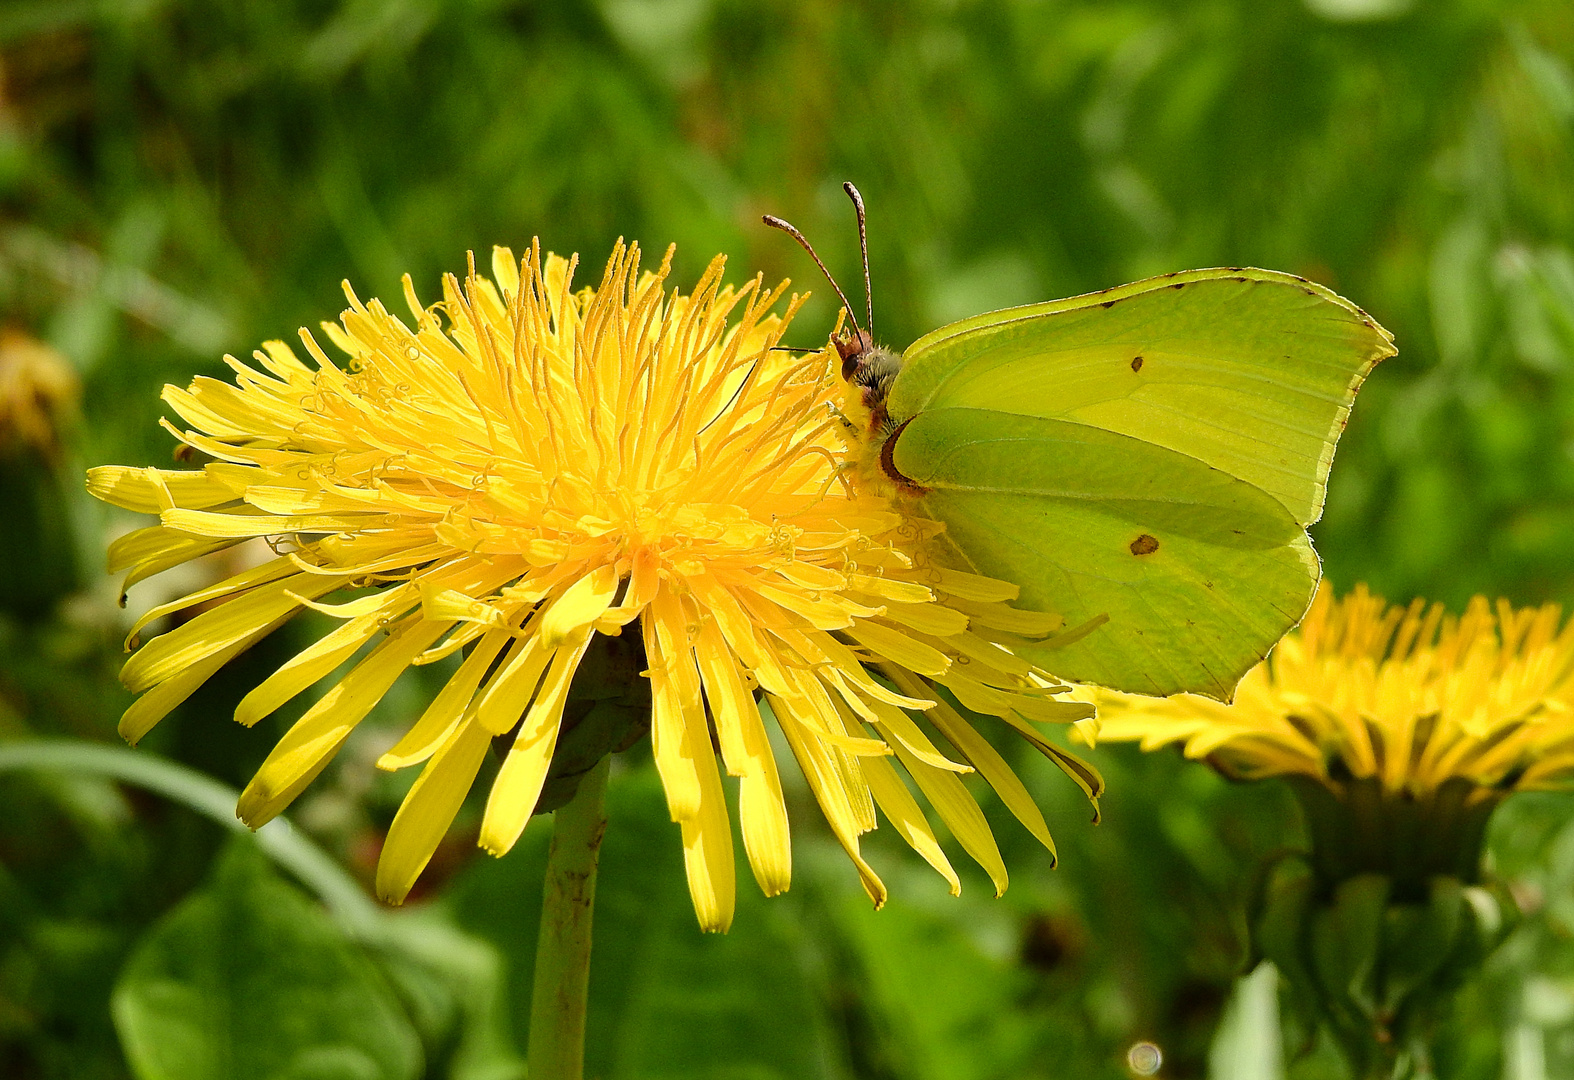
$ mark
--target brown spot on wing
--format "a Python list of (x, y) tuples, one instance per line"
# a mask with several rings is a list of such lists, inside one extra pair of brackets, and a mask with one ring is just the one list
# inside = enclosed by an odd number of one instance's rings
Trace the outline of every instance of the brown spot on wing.
[(1131, 370), (1134, 372), (1140, 372), (1144, 362), (1144, 358), (1140, 355), (1134, 357), (1130, 363)]
[(1158, 539), (1151, 535), (1145, 533), (1140, 535), (1130, 543), (1129, 548), (1132, 554), (1139, 557), (1148, 555), (1158, 550), (1160, 545)]

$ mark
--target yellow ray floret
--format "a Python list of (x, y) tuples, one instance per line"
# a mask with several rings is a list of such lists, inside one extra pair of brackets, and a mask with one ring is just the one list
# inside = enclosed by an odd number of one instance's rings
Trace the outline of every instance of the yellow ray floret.
[(1574, 620), (1562, 622), (1556, 605), (1524, 610), (1477, 596), (1460, 617), (1419, 600), (1406, 607), (1390, 607), (1361, 586), (1339, 601), (1324, 584), (1304, 622), (1240, 683), (1233, 706), (1185, 695), (1165, 700), (1097, 693), (1102, 740), (1139, 740), (1144, 750), (1179, 742), (1188, 757), (1207, 760), (1228, 775), (1241, 778), (1302, 774), (1336, 789), (1347, 780), (1376, 780), (1388, 794), (1422, 797), (1457, 777), (1474, 784), (1473, 800), (1494, 799), (1514, 790), (1566, 787), (1574, 776)]
[(160, 520), (117, 541), (111, 560), (132, 581), (259, 536), (272, 544), (276, 558), (151, 613), (132, 632), (200, 603), (202, 612), (139, 647), (122, 676), (138, 697), (120, 726), (134, 742), (228, 660), (306, 608), (339, 622), (242, 699), (235, 718), (250, 726), (355, 660), (286, 733), (243, 793), (238, 812), (253, 826), (276, 816), (316, 776), (406, 669), (461, 653), (458, 668), (379, 766), (422, 769), (391, 827), (377, 873), (379, 893), (395, 901), (406, 895), (474, 784), (490, 747), (503, 756), (483, 809), (479, 843), (495, 855), (512, 847), (539, 802), (581, 661), (597, 635), (620, 635), (634, 621), (649, 667), (653, 755), (681, 835), (696, 912), (706, 929), (725, 929), (733, 912), (733, 846), (721, 774), (736, 778), (744, 853), (766, 894), (787, 889), (791, 875), (786, 798), (759, 701), (764, 698), (830, 823), (877, 903), (885, 888), (858, 850), (878, 811), (957, 888), (959, 883), (898, 766), (1000, 889), (1007, 878), (992, 836), (962, 776), (977, 770), (1040, 841), (1051, 843), (1042, 819), (1005, 761), (935, 688), (1022, 731), (1096, 798), (1097, 773), (1039, 737), (1029, 721), (1074, 722), (1091, 711), (1008, 650), (1012, 640), (1059, 631), (1058, 618), (1009, 609), (1015, 587), (933, 564), (930, 547), (939, 527), (845, 484), (834, 353), (774, 350), (799, 300), (773, 315), (786, 287), (724, 286), (718, 257), (688, 296), (666, 288), (672, 252), (654, 273), (640, 271), (638, 247), (617, 246), (596, 288), (573, 288), (574, 260), (496, 249), (491, 277), (445, 278), (442, 302), (425, 308), (406, 279), (409, 322), (345, 289), (351, 307), (322, 333), (349, 361), (335, 362), (312, 333), (301, 332), (306, 359), (282, 342), (268, 342), (250, 366), (229, 357), (234, 383), (203, 378), (163, 396), (188, 427), (169, 430), (212, 461), (199, 471), (102, 467), (89, 474), (95, 496)]

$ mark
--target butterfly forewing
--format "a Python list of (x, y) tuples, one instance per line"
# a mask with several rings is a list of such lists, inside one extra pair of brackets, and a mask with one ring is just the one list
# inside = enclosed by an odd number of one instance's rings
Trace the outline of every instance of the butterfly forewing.
[(1254, 269), (1193, 270), (1090, 295), (993, 313), (939, 329), (916, 342), (904, 355), (904, 370), (889, 398), (889, 412), (897, 422), (933, 408), (967, 407), (1071, 420), (1130, 436), (1186, 454), (1266, 491), (1283, 503), (1303, 526), (1316, 520), (1321, 511), (1328, 469), (1357, 388), (1376, 362), (1394, 352), (1391, 336), (1352, 304), (1323, 288), (1291, 275)]

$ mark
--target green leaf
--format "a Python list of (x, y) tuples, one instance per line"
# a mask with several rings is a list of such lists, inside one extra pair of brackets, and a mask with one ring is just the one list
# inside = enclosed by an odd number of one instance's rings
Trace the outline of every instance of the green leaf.
[(1390, 881), (1379, 874), (1363, 874), (1343, 880), (1334, 888), (1332, 905), (1318, 908), (1311, 916), (1311, 937), (1314, 968), (1330, 1008), (1350, 1010), (1369, 1021), (1377, 1015), (1376, 984)]
[[(751, 884), (739, 888), (737, 916), (730, 934), (703, 934), (697, 925), (686, 885), (679, 829), (670, 821), (657, 774), (646, 769), (615, 776), (608, 795), (608, 826), (600, 857), (587, 1022), (586, 1075), (608, 1080), (833, 1080), (844, 1075), (823, 1011), (822, 990), (814, 975), (814, 945), (797, 919), (799, 891), (767, 901)], [(533, 823), (510, 856), (477, 864), (453, 885), (447, 901), (464, 930), (492, 940), (510, 961), (509, 984), (518, 1045), (528, 1044), (527, 1018), (548, 822)]]
[(1464, 899), (1463, 886), (1457, 878), (1438, 876), (1432, 880), (1425, 904), (1391, 904), (1386, 911), (1382, 951), (1383, 975), (1380, 987), (1380, 1006), (1387, 1014), (1396, 1014), (1418, 988), (1425, 997), (1430, 984), (1441, 984), (1439, 973), (1467, 943), (1461, 941), (1462, 932), (1471, 929), (1467, 922), (1472, 911)]
[(1263, 956), (1282, 972), (1297, 1006), (1307, 1019), (1314, 1020), (1323, 1014), (1324, 1006), (1312, 968), (1313, 962), (1308, 950), (1310, 933), (1307, 921), (1313, 908), (1316, 881), (1310, 866), (1297, 854), (1277, 860), (1269, 870), (1262, 903), (1253, 928), (1254, 941)]
[(1210, 1080), (1283, 1080), (1285, 1073), (1283, 1061), (1283, 1037), (1279, 1020), (1278, 973), (1272, 962), (1259, 965), (1251, 974), (1238, 978), (1210, 1049), (1209, 1062)]
[(426, 1047), (439, 1050), (427, 1058), (441, 1057), (442, 1070), (431, 1073), (452, 1080), (522, 1080), (527, 1075), (523, 1057), (512, 1044), (512, 1022), (506, 994), (506, 965), (496, 947), (451, 925), (441, 908), (421, 907), (387, 918), (382, 934), (369, 948), (394, 988)]
[[(1004, 956), (987, 948), (988, 939), (1008, 933), (1009, 917), (992, 898), (974, 897), (985, 890), (969, 885), (960, 900), (949, 900), (940, 909), (898, 892), (879, 912), (871, 912), (866, 898), (847, 890), (838, 899), (832, 911), (848, 952), (857, 997), (870, 1012), (868, 1044), (858, 1050), (894, 1075), (921, 1080), (983, 1080), (1004, 1075), (1041, 1075), (1028, 1071), (1041, 1053), (1047, 1020), (1018, 1005), (1027, 983)], [(1042, 1063), (1048, 1076), (1059, 1072)]]
[(386, 981), (362, 951), (345, 937), (321, 907), (275, 876), (253, 842), (237, 839), (222, 857), (211, 883), (178, 906), (150, 929), (122, 972), (112, 997), (112, 1013), (129, 1063), (137, 1080), (414, 1080), (424, 1069), (419, 1039)]

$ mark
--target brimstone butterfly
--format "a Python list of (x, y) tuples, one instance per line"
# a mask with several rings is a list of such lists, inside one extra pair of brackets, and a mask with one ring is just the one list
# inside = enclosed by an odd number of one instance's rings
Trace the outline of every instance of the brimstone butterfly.
[[(835, 337), (850, 391), (847, 412), (862, 429), (862, 472), (940, 523), (957, 555), (980, 573), (1018, 585), (1020, 606), (1062, 614), (1071, 626), (1108, 619), (1070, 644), (1015, 646), (1024, 656), (1061, 678), (1149, 695), (1195, 692), (1228, 701), (1237, 682), (1306, 612), (1322, 572), (1305, 527), (1320, 518), (1329, 468), (1357, 389), (1376, 362), (1395, 353), (1392, 336), (1359, 308), (1326, 288), (1291, 274), (1248, 268), (1216, 268), (1175, 273), (1069, 299), (996, 311), (948, 325), (923, 336), (899, 357), (872, 341), (872, 302), (862, 327), (832, 279), (853, 326)], [(862, 199), (850, 183), (845, 186), (857, 210), (868, 294), (868, 264)], [(766, 223), (791, 233), (826, 270), (798, 229), (768, 215)]]

